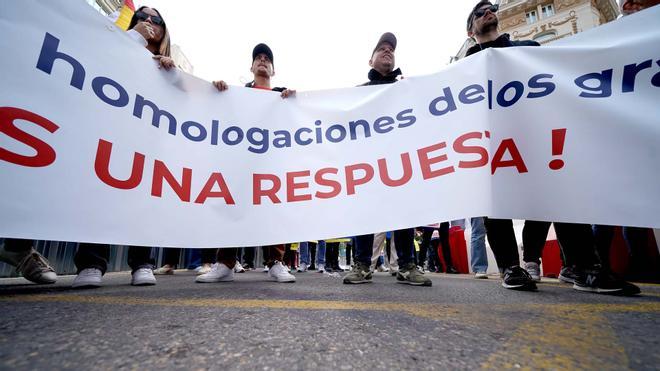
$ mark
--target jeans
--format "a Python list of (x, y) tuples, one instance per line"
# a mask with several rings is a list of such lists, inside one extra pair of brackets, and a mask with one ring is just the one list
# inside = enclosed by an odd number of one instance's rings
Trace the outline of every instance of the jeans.
[(300, 260), (300, 264), (304, 263), (308, 265), (309, 267), (311, 259), (310, 258), (309, 243), (307, 242), (300, 242), (299, 246)]
[(484, 217), (475, 217), (470, 219), (471, 227), (471, 239), (470, 243), (471, 249), (471, 270), (475, 273), (486, 273), (488, 268), (488, 263), (485, 240), (486, 230), (484, 224)]
[(317, 262), (316, 260), (317, 266), (319, 265), (325, 265), (326, 246), (326, 242), (324, 240), (320, 240), (321, 241), (318, 241), (316, 254)]

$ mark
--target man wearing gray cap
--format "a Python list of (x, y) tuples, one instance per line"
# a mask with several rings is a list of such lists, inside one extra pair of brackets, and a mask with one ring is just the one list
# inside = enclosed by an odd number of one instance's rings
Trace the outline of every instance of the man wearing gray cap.
[[(373, 68), (368, 73), (369, 81), (360, 86), (387, 84), (395, 83), (401, 75), (401, 69), (395, 69), (395, 51), (397, 44), (396, 38), (392, 33), (388, 32), (382, 35), (376, 45), (369, 61), (369, 66)], [(396, 274), (397, 280), (400, 283), (418, 286), (432, 286), (432, 281), (423, 275), (414, 262), (414, 229), (410, 228), (396, 231), (393, 233), (398, 260), (399, 270)], [(372, 273), (370, 269), (373, 250), (374, 234), (356, 236), (355, 257), (355, 263), (351, 271), (344, 277), (343, 282), (347, 284), (369, 283), (372, 279)]]

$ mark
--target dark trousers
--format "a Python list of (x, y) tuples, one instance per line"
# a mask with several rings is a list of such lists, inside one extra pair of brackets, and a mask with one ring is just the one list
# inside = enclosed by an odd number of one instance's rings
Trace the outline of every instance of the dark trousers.
[[(641, 265), (641, 259), (644, 254), (644, 250), (648, 244), (648, 229), (637, 227), (623, 227), (623, 236), (633, 265)], [(614, 234), (615, 227), (606, 225), (595, 225), (593, 228), (598, 255), (603, 266), (610, 269), (610, 261), (609, 256)]]
[[(263, 246), (262, 248), (264, 255), (264, 262), (267, 267), (271, 267), (277, 261), (281, 261), (282, 263), (285, 251), (285, 247), (282, 243), (281, 245)], [(236, 256), (239, 248), (221, 248), (217, 250), (217, 262), (222, 263), (231, 269), (233, 269), (237, 261)]]
[[(95, 268), (100, 270), (104, 274), (107, 270), (107, 266), (110, 254), (110, 246), (105, 244), (97, 244), (81, 243), (74, 257), (74, 261), (78, 273), (87, 268)], [(133, 272), (141, 268), (154, 268), (155, 260), (151, 258), (151, 247), (137, 246), (129, 246), (127, 261)]]
[[(394, 238), (395, 246), (398, 257), (398, 265), (402, 268), (410, 263), (414, 263), (414, 229), (410, 228), (411, 229), (406, 229), (394, 231)], [(361, 235), (356, 237), (355, 254), (355, 260), (370, 267), (373, 251), (374, 234), (369, 234), (367, 235)]]
[(256, 247), (246, 247), (244, 248), (243, 249), (243, 263), (247, 268), (251, 268), (254, 269), (255, 267), (255, 259)]
[(318, 243), (310, 242), (308, 244), (310, 255), (310, 267), (315, 267), (316, 260), (317, 244)]
[(326, 254), (325, 258), (326, 262), (326, 267), (334, 269), (339, 269), (339, 242), (326, 242)]
[(346, 243), (346, 248), (345, 252), (346, 258), (346, 262), (347, 266), (350, 266), (351, 264), (352, 253), (354, 250), (353, 248), (352, 250), (352, 245), (353, 244), (349, 243), (347, 245)]
[(439, 240), (431, 240), (434, 228), (430, 227), (423, 227), (422, 236), (422, 242), (420, 246), (419, 265), (423, 265), (428, 253), (428, 269), (431, 271), (441, 271), (443, 270), (438, 253), (438, 247), (441, 246), (445, 265), (445, 271), (449, 271), (449, 268), (453, 266), (451, 254), (451, 249), (449, 239), (449, 222), (442, 222), (439, 227)]
[(29, 252), (33, 245), (33, 240), (24, 239), (20, 239), (6, 238), (4, 242), (4, 246), (5, 250), (12, 252)]
[[(583, 269), (593, 267), (598, 261), (596, 254), (594, 237), (590, 225), (574, 223), (555, 223), (555, 230), (564, 258), (565, 264), (578, 267)], [(519, 255), (512, 220), (508, 219), (499, 219), (485, 218), (484, 222), (486, 227), (488, 240), (500, 270), (513, 266), (519, 265)], [(523, 241), (528, 259), (539, 259), (551, 222), (537, 221), (526, 221), (523, 230)]]

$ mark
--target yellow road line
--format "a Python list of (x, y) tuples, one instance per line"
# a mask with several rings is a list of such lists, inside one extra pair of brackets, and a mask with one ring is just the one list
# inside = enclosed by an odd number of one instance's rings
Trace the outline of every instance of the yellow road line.
[[(327, 301), (323, 300), (272, 300), (250, 299), (191, 299), (187, 298), (173, 299), (160, 299), (124, 296), (76, 295), (66, 294), (37, 294), (9, 296), (0, 298), (0, 302), (54, 302), (100, 304), (111, 305), (135, 305), (181, 307), (253, 308), (276, 309), (338, 310), (386, 311), (403, 312), (422, 317), (433, 317), (439, 313), (450, 313), (457, 314), (464, 311), (474, 311), (475, 304), (400, 303), (396, 302)], [(485, 307), (490, 311), (499, 312), (511, 311), (515, 312), (529, 310), (535, 311), (568, 312), (576, 311), (601, 312), (660, 312), (660, 302), (632, 302), (623, 304), (596, 304), (574, 303), (552, 304), (489, 304)]]

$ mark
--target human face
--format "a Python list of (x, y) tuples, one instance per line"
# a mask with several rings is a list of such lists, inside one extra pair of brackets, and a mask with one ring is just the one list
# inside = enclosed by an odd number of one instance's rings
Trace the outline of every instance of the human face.
[(148, 7), (143, 8), (143, 9), (135, 13), (138, 19), (138, 23), (145, 22), (150, 24), (155, 33), (154, 40), (155, 42), (159, 42), (163, 39), (165, 25), (164, 21), (157, 11)]
[(484, 5), (475, 11), (473, 17), (473, 23), (472, 28), (473, 32), (477, 35), (482, 35), (497, 29), (498, 23), (498, 19), (496, 14), (498, 7), (495, 5), (484, 4)]
[(274, 68), (272, 62), (266, 54), (261, 53), (256, 56), (253, 62), (251, 69), (251, 72), (255, 75), (267, 77), (270, 77), (274, 75)]
[(395, 51), (393, 47), (388, 43), (382, 43), (376, 50), (373, 54), (368, 64), (374, 69), (383, 75), (390, 73), (394, 69), (395, 63)]

